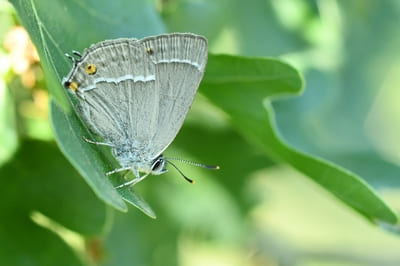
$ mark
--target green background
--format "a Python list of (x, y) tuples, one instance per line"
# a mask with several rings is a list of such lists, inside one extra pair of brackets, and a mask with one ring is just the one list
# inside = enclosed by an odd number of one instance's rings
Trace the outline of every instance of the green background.
[[(0, 251), (0, 265), (119, 265), (384, 265), (400, 264), (398, 232), (399, 184), (398, 119), (399, 34), (400, 4), (396, 1), (304, 1), (175, 0), (167, 1), (79, 1), (14, 0), (0, 3), (0, 35), (2, 43), (16, 23), (24, 26), (38, 51), (44, 79), (38, 66), (33, 66), (38, 80), (30, 90), (12, 68), (12, 52), (2, 47), (0, 115), (1, 208), (0, 239), (9, 245)], [(165, 155), (222, 166), (220, 171), (212, 171), (187, 165), (178, 165), (183, 172), (197, 182), (189, 186), (172, 168), (166, 175), (149, 177), (134, 187), (116, 191), (112, 186), (121, 183), (121, 176), (106, 178), (103, 173), (118, 166), (108, 152), (83, 142), (81, 137), (90, 134), (77, 117), (70, 103), (70, 97), (60, 84), (72, 65), (63, 54), (74, 50), (82, 51), (91, 44), (106, 39), (122, 37), (143, 37), (165, 32), (193, 32), (208, 37), (210, 52), (206, 72), (195, 101), (180, 133)], [(48, 94), (49, 106), (41, 115), (35, 115), (37, 94)], [(25, 110), (30, 101), (32, 109)]]

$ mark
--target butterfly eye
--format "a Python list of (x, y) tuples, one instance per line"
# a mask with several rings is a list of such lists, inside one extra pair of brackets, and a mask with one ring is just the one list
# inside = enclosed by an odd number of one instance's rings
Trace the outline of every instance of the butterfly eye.
[(164, 172), (165, 160), (163, 157), (160, 157), (156, 159), (153, 163), (151, 167), (152, 172), (155, 173), (160, 173)]
[(85, 70), (87, 74), (92, 75), (96, 73), (97, 69), (95, 64), (88, 64), (87, 66), (86, 64)]
[(152, 166), (152, 170), (154, 171), (158, 169), (159, 169), (162, 164), (162, 159), (158, 159)]

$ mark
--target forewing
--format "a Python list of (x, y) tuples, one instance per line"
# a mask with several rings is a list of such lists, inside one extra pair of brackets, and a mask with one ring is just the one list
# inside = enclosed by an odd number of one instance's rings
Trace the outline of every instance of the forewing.
[[(138, 43), (136, 39), (119, 39), (101, 42), (90, 47), (83, 55), (80, 62), (76, 64), (74, 68), (65, 80), (70, 83), (75, 81), (79, 86), (77, 92), (81, 99), (79, 109), (81, 116), (92, 131), (101, 137), (107, 142), (118, 145), (134, 142), (144, 146), (150, 139), (156, 129), (156, 125), (158, 110), (158, 95), (155, 89), (155, 65), (149, 58), (143, 46)], [(89, 64), (95, 65), (96, 73), (88, 74), (86, 69)]]
[(164, 151), (175, 137), (180, 129), (193, 101), (204, 72), (207, 60), (207, 41), (203, 37), (191, 34), (177, 34), (172, 34), (146, 38), (141, 40), (155, 66), (155, 85), (159, 90), (159, 99), (157, 117), (157, 129), (152, 136), (151, 141), (152, 158), (154, 158)]

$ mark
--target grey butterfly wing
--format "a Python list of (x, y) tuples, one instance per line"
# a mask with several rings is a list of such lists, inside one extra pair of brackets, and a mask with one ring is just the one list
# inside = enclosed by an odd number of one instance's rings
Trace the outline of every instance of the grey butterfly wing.
[[(162, 153), (175, 137), (182, 125), (192, 103), (203, 74), (207, 60), (207, 42), (205, 38), (196, 35), (175, 33), (146, 38), (141, 40), (131, 39), (122, 39), (106, 41), (93, 45), (87, 50), (65, 79), (64, 84), (77, 83), (78, 88), (76, 92), (82, 99), (79, 109), (83, 119), (92, 130), (106, 141), (114, 145), (140, 151), (149, 159), (155, 158)], [(96, 72), (89, 75), (85, 67), (91, 64), (96, 65)]]
[(152, 158), (156, 157), (163, 152), (176, 136), (181, 127), (193, 101), (204, 72), (207, 61), (207, 40), (203, 37), (191, 34), (185, 34), (175, 33), (146, 38), (140, 41), (146, 48), (155, 66), (155, 85), (158, 90), (159, 97), (156, 129), (151, 139)]
[[(90, 47), (83, 55), (80, 61), (65, 79), (69, 83), (74, 81), (79, 83), (78, 92), (82, 99), (78, 109), (82, 118), (93, 132), (109, 143), (119, 146), (130, 144), (131, 139), (138, 143), (143, 143), (151, 138), (156, 126), (156, 119), (158, 104), (157, 93), (155, 89), (155, 68), (143, 47), (134, 39), (119, 39), (117, 40), (103, 41)], [(90, 64), (95, 65), (97, 71), (89, 76), (85, 68)], [(142, 122), (144, 117), (147, 122)]]

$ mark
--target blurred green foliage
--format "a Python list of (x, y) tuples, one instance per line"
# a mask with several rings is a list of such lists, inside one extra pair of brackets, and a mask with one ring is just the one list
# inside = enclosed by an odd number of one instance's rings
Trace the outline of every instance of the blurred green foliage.
[[(0, 40), (5, 44), (0, 51), (0, 155), (2, 188), (0, 241), (9, 244), (0, 251), (0, 264), (9, 265), (203, 265), (399, 265), (400, 259), (397, 251), (400, 246), (395, 225), (400, 201), (397, 195), (399, 184), (398, 127), (396, 122), (399, 115), (396, 84), (398, 79), (400, 38), (397, 33), (400, 16), (400, 5), (396, 0), (378, 1), (291, 0), (253, 1), (226, 0), (114, 1), (64, 1), (12, 0), (16, 13), (8, 2), (0, 1)], [(167, 151), (168, 155), (221, 165), (221, 171), (212, 172), (183, 165), (180, 169), (197, 181), (196, 186), (186, 185), (173, 170), (159, 177), (150, 177), (136, 186), (117, 193), (111, 185), (120, 182), (120, 176), (110, 180), (103, 173), (116, 165), (108, 154), (82, 142), (81, 137), (89, 133), (76, 117), (67, 94), (59, 82), (71, 66), (63, 54), (72, 50), (81, 51), (94, 42), (117, 37), (140, 37), (173, 31), (201, 33), (209, 39), (210, 57), (205, 76), (191, 111), (179, 135)], [(27, 44), (20, 31), (13, 27), (20, 23), (25, 27), (38, 50), (43, 73), (28, 45), (18, 50), (19, 43)], [(297, 70), (281, 61), (289, 62), (302, 72), (306, 83), (302, 96), (292, 97), (302, 91), (302, 79)], [(50, 122), (60, 148), (69, 161), (65, 159), (54, 142), (50, 129)], [(157, 220), (150, 219), (135, 208), (128, 210), (125, 200)], [(277, 163), (286, 163), (312, 179), (305, 179), (297, 172)], [(330, 192), (351, 208), (339, 203), (325, 191)], [(393, 235), (386, 235), (381, 229), (388, 229)], [(364, 221), (356, 212), (369, 219)], [(22, 69), (18, 62), (26, 64)]]

